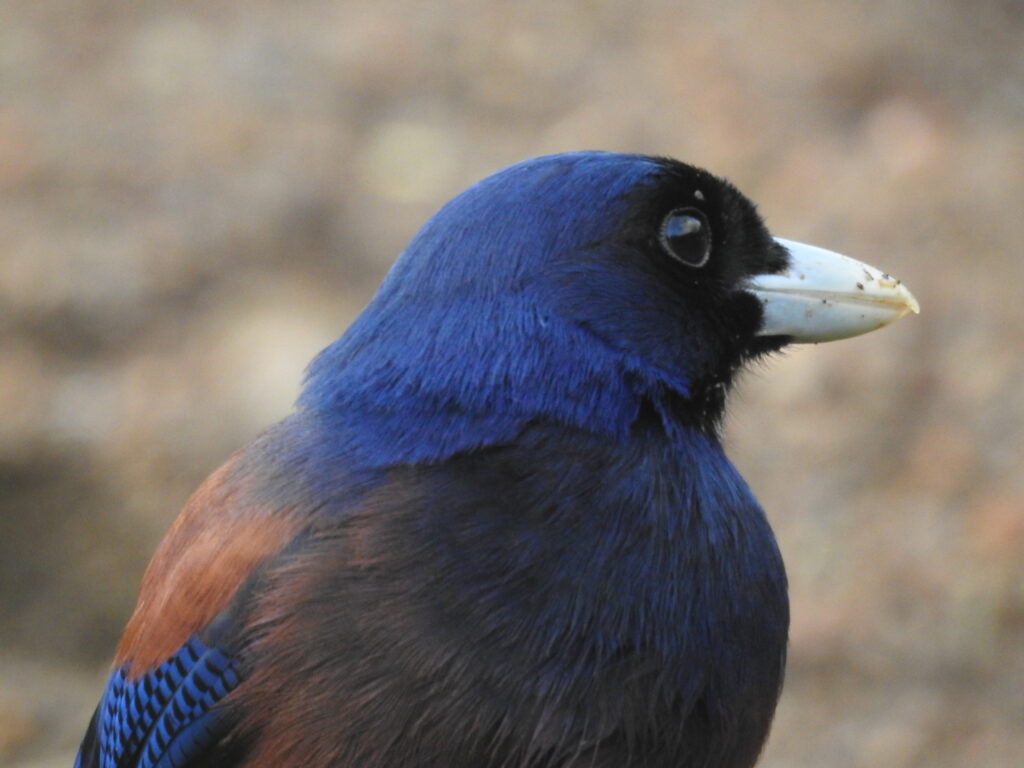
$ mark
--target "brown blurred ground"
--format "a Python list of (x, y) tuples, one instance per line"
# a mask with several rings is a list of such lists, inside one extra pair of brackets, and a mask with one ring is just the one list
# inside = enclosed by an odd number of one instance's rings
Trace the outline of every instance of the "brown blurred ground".
[(793, 351), (747, 377), (730, 412), (730, 450), (775, 524), (793, 581), (792, 664), (764, 767), (1017, 766), (1024, 764), (1024, 213), (1024, 9), (1019, 2), (623, 2), (205, 1), (0, 1), (0, 765), (69, 766), (149, 553), (190, 490), (231, 451), (288, 410), (306, 360), (350, 322), (407, 238), (440, 203), (476, 178), (524, 157), (566, 149), (599, 148), (675, 155), (728, 176), (757, 200), (775, 232), (848, 252), (904, 277), (922, 303), (923, 315), (863, 339)]

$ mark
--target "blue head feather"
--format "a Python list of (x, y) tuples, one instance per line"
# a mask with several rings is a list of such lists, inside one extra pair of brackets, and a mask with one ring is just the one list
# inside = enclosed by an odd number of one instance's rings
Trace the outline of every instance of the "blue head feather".
[(636, 190), (654, 185), (666, 167), (649, 157), (582, 152), (535, 159), (514, 165), (474, 185), (447, 204), (423, 226), (392, 269), (370, 304), (345, 335), (312, 362), (299, 406), (330, 417), (361, 463), (372, 465), (441, 460), (457, 452), (508, 441), (530, 420), (541, 419), (611, 435), (626, 435), (643, 398), (665, 390), (687, 395), (691, 365), (700, 353), (700, 334), (685, 334), (685, 309), (653, 275), (621, 265), (638, 257), (618, 232)]

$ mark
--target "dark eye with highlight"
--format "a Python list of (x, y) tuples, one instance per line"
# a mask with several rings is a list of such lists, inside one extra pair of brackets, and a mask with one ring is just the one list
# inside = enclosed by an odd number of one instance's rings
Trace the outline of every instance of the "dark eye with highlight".
[(695, 208), (680, 208), (672, 211), (666, 216), (661, 226), (660, 239), (665, 250), (672, 258), (688, 267), (695, 268), (702, 267), (710, 257), (711, 235), (707, 220), (703, 212)]

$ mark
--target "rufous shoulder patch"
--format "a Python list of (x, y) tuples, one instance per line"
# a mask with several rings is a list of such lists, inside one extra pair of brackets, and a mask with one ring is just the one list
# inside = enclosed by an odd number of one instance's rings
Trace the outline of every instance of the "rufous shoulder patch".
[(271, 508), (252, 492), (246, 479), (233, 472), (238, 459), (236, 455), (208, 478), (189, 499), (158, 548), (144, 575), (136, 607), (119, 644), (115, 660), (117, 666), (127, 665), (129, 678), (136, 678), (167, 659), (220, 612), (261, 561), (280, 550), (297, 532), (301, 522), (293, 510)]

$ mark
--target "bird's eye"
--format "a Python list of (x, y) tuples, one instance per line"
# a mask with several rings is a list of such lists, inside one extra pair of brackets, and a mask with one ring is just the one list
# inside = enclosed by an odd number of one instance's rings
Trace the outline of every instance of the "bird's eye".
[(665, 250), (672, 258), (686, 266), (694, 268), (702, 267), (709, 259), (711, 246), (710, 229), (705, 216), (700, 210), (693, 208), (683, 208), (671, 211), (665, 218), (661, 226), (660, 239)]

